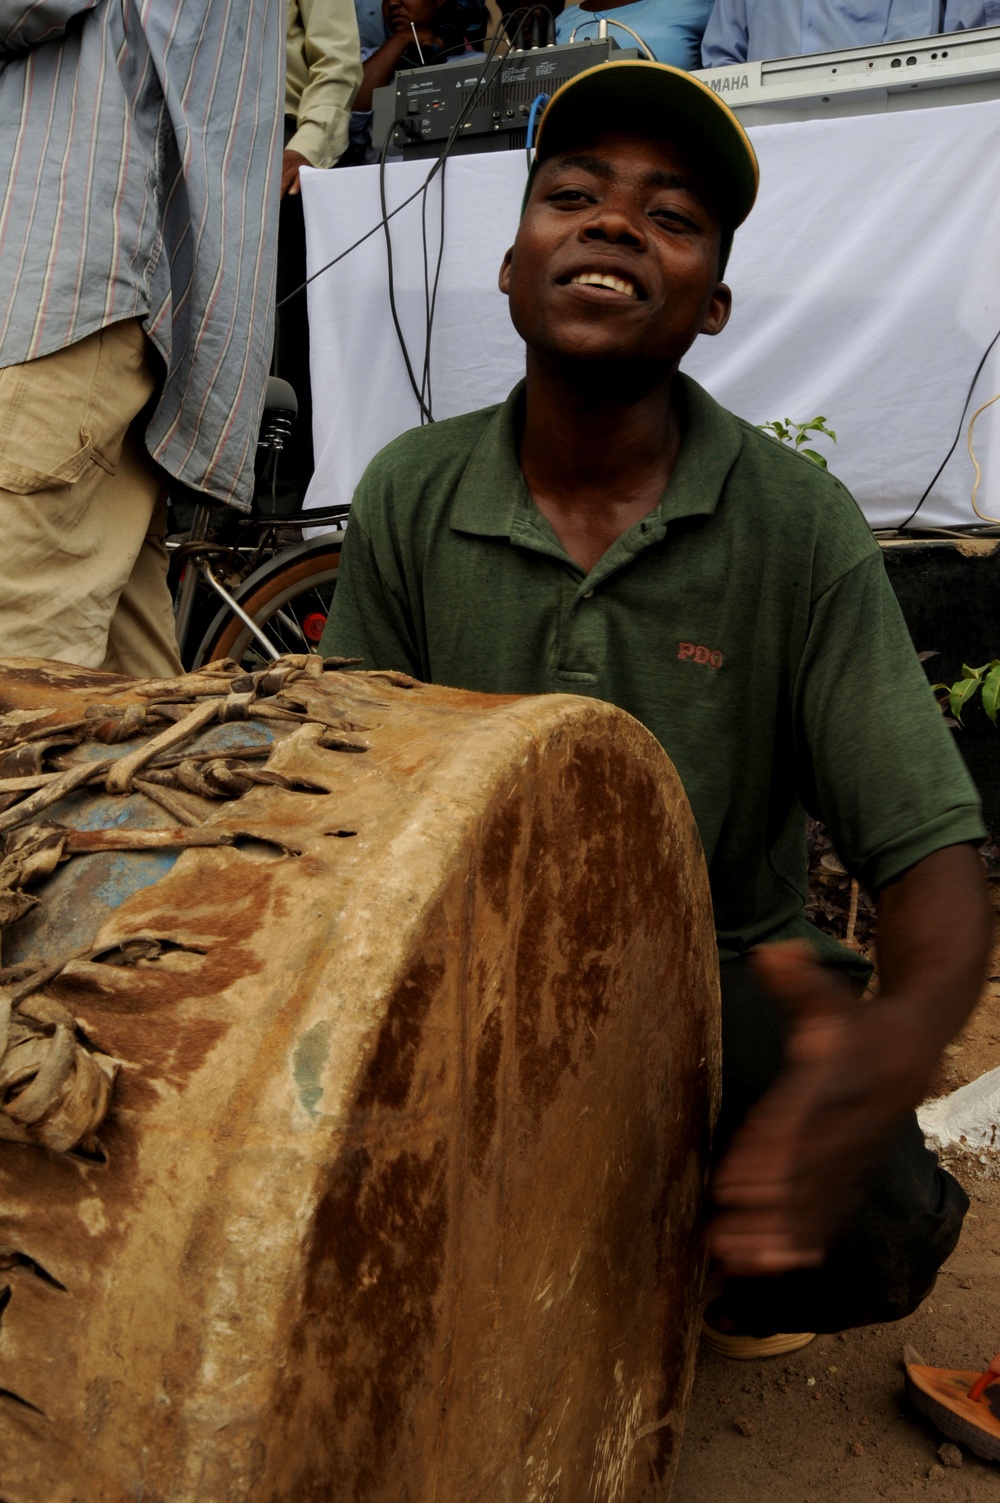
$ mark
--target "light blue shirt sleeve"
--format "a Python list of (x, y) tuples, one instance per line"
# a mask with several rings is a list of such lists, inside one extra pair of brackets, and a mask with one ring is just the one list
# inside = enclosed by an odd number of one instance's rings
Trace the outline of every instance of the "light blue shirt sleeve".
[(954, 32), (969, 29), (1000, 25), (1000, 0), (946, 0), (943, 28), (943, 32)]
[[(937, 34), (942, 28), (944, 0), (883, 0), (879, 3), (868, 3), (864, 0), (717, 0), (704, 35), (702, 58), (705, 68), (741, 62), (841, 50)], [(968, 10), (981, 9), (984, 0), (953, 0), (954, 5)], [(1000, 4), (1000, 0), (986, 0), (987, 4)]]
[(358, 23), (361, 49), (369, 48), (369, 54), (376, 50), (387, 40), (388, 34), (382, 13), (380, 0), (355, 0), (355, 10)]
[(724, 66), (747, 60), (749, 40), (748, 0), (716, 0), (704, 34), (702, 49), (702, 63), (705, 68)]
[(624, 23), (642, 39), (653, 53), (657, 61), (690, 71), (699, 67), (701, 42), (707, 20), (712, 7), (712, 0), (636, 0), (636, 2), (606, 11), (583, 10), (579, 5), (569, 4), (556, 19), (556, 41), (561, 44), (567, 42), (573, 31), (577, 29), (579, 41), (595, 37), (601, 18), (608, 19), (609, 33), (621, 47), (635, 46), (628, 33), (617, 28), (614, 22)]

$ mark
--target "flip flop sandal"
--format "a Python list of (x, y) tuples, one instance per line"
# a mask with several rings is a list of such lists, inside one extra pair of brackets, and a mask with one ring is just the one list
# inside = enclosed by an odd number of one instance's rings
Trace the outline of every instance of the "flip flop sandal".
[(916, 1352), (908, 1347), (904, 1352), (907, 1393), (914, 1406), (932, 1422), (948, 1438), (963, 1445), (983, 1460), (1000, 1461), (1000, 1352), (993, 1359), (984, 1373), (934, 1367), (924, 1364)]

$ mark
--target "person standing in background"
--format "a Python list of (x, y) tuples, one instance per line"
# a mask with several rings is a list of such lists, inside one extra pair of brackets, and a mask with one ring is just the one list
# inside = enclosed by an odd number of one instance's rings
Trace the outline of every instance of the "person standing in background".
[[(325, 169), (336, 165), (347, 147), (352, 104), (362, 78), (359, 32), (353, 0), (287, 0), (285, 119), (278, 254), (277, 302), (293, 295), (306, 279), (306, 247), (299, 174), (302, 165)], [(283, 467), (288, 510), (301, 505), (313, 469), (312, 412), (309, 373), (309, 339), (306, 293), (301, 292), (277, 312), (273, 371), (293, 385), (299, 402), (293, 441)]]
[(712, 0), (631, 0), (582, 0), (581, 4), (570, 4), (556, 17), (556, 39), (559, 44), (567, 43), (574, 31), (580, 41), (596, 38), (599, 21), (607, 17), (611, 35), (621, 48), (633, 45), (628, 33), (615, 27), (614, 22), (622, 22), (642, 39), (658, 61), (690, 71), (700, 67), (701, 40), (712, 8)]
[(362, 20), (361, 56), (364, 74), (350, 121), (350, 148), (342, 164), (350, 168), (377, 161), (382, 141), (370, 141), (374, 91), (392, 83), (397, 74), (436, 63), (461, 63), (472, 54), (481, 52), (488, 20), (485, 0), (379, 0), (379, 15), (383, 36), (378, 45), (369, 45), (363, 40), (375, 28), (367, 9), (357, 11)]
[(382, 11), (381, 0), (355, 0), (355, 11), (359, 29), (359, 35), (363, 56), (376, 50), (388, 38)]
[(485, 0), (380, 0), (379, 17), (382, 33), (380, 42), (369, 44), (364, 37), (374, 34), (374, 20), (368, 9), (368, 0), (359, 0), (362, 40), (363, 80), (357, 96), (351, 123), (351, 145), (343, 165), (359, 165), (376, 160), (383, 142), (372, 142), (373, 92), (392, 83), (397, 73), (432, 64), (461, 63), (470, 56), (479, 53), (489, 24)]
[(272, 342), (283, 19), (281, 0), (149, 0), (127, 5), (100, 0), (0, 0), (0, 176), (6, 187), (0, 218), (0, 652), (7, 656), (38, 656), (135, 675), (168, 675), (180, 670), (166, 575), (164, 487), (171, 477), (209, 499), (250, 506), (254, 455)]
[(1000, 0), (945, 0), (943, 25), (941, 29), (945, 33), (1000, 25)]
[[(947, 29), (944, 0), (880, 0), (862, 7), (847, 0), (717, 0), (703, 36), (702, 59), (706, 68), (748, 61), (832, 51), (928, 36)], [(951, 10), (982, 9), (982, 0), (952, 0)]]

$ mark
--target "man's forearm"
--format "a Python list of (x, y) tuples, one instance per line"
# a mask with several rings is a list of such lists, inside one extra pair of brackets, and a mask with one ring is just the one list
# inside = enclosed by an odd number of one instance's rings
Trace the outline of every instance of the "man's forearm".
[(934, 853), (882, 889), (878, 899), (878, 954), (881, 1006), (890, 1022), (898, 998), (905, 1018), (905, 1036), (897, 1041), (900, 1068), (914, 1072), (913, 1091), (925, 1061), (928, 1076), (946, 1043), (961, 1027), (981, 993), (993, 930), (993, 914), (979, 857), (971, 845), (955, 845)]
[(764, 947), (756, 956), (759, 979), (788, 1010), (787, 1066), (741, 1127), (714, 1180), (719, 1211), (712, 1232), (712, 1249), (726, 1274), (776, 1273), (818, 1264), (852, 1197), (854, 1185), (908, 1113), (919, 1104), (941, 1051), (975, 1005), (983, 980), (993, 926), (979, 858), (969, 845), (939, 850), (884, 887), (879, 898), (880, 993), (874, 1002), (858, 1005), (844, 982), (819, 964), (806, 943), (795, 941)]
[(97, 0), (38, 0), (31, 5), (22, 0), (0, 0), (0, 56), (15, 56), (43, 43), (53, 40), (62, 35), (71, 21), (95, 8)]
[(373, 90), (388, 84), (394, 77), (398, 63), (410, 40), (404, 33), (394, 33), (363, 65), (363, 78), (354, 103), (355, 110), (362, 112), (371, 110)]

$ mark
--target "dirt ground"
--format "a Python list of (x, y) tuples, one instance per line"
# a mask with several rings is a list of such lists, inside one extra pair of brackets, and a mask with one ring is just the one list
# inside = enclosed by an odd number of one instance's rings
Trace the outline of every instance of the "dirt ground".
[[(799, 1353), (763, 1362), (736, 1363), (701, 1349), (681, 1460), (671, 1503), (871, 1503), (882, 1498), (895, 1503), (928, 1493), (946, 1503), (1000, 1503), (1000, 1464), (981, 1462), (965, 1450), (960, 1467), (942, 1465), (937, 1453), (943, 1438), (905, 1399), (901, 1359), (904, 1342), (914, 1347), (931, 1365), (983, 1369), (1000, 1347), (1000, 1154), (988, 1165), (947, 1161), (973, 1201), (960, 1242), (924, 1306), (904, 1322), (821, 1337)], [(932, 1095), (946, 1094), (1000, 1064), (1000, 944), (990, 967), (991, 977), (979, 1009), (945, 1057)], [(1000, 884), (994, 883), (994, 901), (1000, 908)]]

